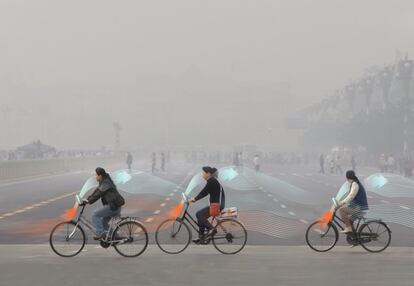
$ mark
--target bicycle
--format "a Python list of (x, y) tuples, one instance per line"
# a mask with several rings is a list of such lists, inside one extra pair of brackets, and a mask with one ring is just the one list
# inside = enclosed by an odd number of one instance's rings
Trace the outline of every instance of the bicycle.
[[(391, 231), (385, 222), (379, 219), (367, 219), (364, 212), (360, 212), (352, 218), (352, 232), (346, 234), (346, 238), (348, 243), (353, 246), (360, 245), (369, 252), (377, 253), (385, 250), (389, 245), (391, 241)], [(338, 204), (337, 200), (333, 198), (334, 211), (331, 219), (329, 222), (318, 220), (312, 223), (308, 228), (306, 232), (306, 241), (310, 248), (318, 252), (326, 252), (332, 249), (337, 243), (339, 236), (338, 228), (343, 231), (346, 228), (343, 226), (344, 222), (340, 217), (336, 215)]]
[[(176, 218), (171, 218), (164, 221), (158, 226), (155, 235), (155, 239), (158, 246), (163, 252), (170, 254), (177, 254), (182, 252), (187, 248), (191, 241), (192, 235), (189, 225), (200, 235), (199, 230), (199, 226), (195, 219), (188, 213), (189, 205), (190, 203), (188, 197), (183, 193), (183, 202), (185, 206), (182, 215)], [(231, 208), (229, 209), (225, 209), (220, 217), (213, 217), (211, 222), (213, 226), (212, 232), (203, 239), (202, 244), (209, 244), (210, 240), (214, 246), (220, 253), (227, 254), (235, 254), (241, 251), (244, 247), (247, 241), (247, 232), (243, 224), (236, 219), (238, 215), (236, 208)]]
[[(148, 234), (144, 225), (132, 217), (125, 217), (117, 216), (112, 218), (109, 222), (110, 226), (104, 238), (99, 241), (101, 246), (105, 248), (113, 246), (118, 253), (125, 257), (136, 257), (142, 254), (146, 249), (148, 245)], [(52, 230), (50, 234), (49, 241), (52, 250), (58, 255), (64, 257), (73, 257), (80, 253), (83, 249), (86, 243), (87, 237), (82, 226), (83, 225), (90, 230), (96, 235), (95, 229), (92, 223), (83, 216), (86, 204), (82, 203), (79, 197), (75, 197), (81, 209), (76, 219), (59, 223)], [(130, 252), (127, 251), (132, 248)]]

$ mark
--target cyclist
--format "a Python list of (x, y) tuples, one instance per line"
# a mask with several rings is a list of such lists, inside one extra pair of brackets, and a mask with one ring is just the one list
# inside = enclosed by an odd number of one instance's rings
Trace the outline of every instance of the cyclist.
[(341, 217), (344, 222), (346, 226), (342, 232), (347, 233), (352, 231), (352, 224), (351, 219), (355, 216), (364, 211), (368, 210), (368, 203), (365, 189), (364, 187), (357, 177), (354, 171), (350, 170), (346, 172), (346, 178), (350, 184), (350, 190), (348, 194), (344, 199), (340, 201), (338, 206)]
[(192, 241), (195, 243), (201, 243), (207, 235), (211, 235), (211, 233), (205, 234), (206, 230), (210, 231), (213, 227), (207, 219), (212, 216), (218, 216), (217, 211), (220, 212), (225, 206), (225, 196), (224, 191), (222, 187), (216, 178), (218, 174), (217, 173), (217, 169), (208, 166), (202, 167), (202, 176), (207, 182), (206, 186), (203, 189), (195, 198), (190, 199), (190, 202), (193, 203), (209, 195), (210, 195), (210, 206), (205, 207), (199, 210), (196, 215), (198, 221), (199, 229), (199, 238)]
[(121, 206), (125, 204), (125, 200), (119, 193), (116, 187), (109, 174), (103, 169), (103, 168), (99, 167), (95, 169), (96, 175), (96, 179), (99, 184), (95, 191), (87, 198), (82, 201), (87, 204), (92, 204), (101, 198), (102, 203), (103, 207), (94, 211), (92, 218), (93, 223), (96, 228), (96, 234), (94, 237), (95, 240), (99, 240), (104, 239), (107, 232), (109, 228), (109, 222), (111, 218), (120, 215), (121, 211)]

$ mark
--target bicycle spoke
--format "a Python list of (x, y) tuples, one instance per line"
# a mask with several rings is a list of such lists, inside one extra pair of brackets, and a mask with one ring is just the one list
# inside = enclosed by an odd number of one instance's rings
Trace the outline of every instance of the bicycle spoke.
[[(135, 221), (124, 221), (119, 224), (114, 233), (113, 237), (116, 238), (126, 236), (121, 239), (113, 240), (112, 242), (117, 252), (124, 256), (129, 257), (136, 257), (144, 252), (148, 244), (148, 235), (146, 231), (141, 224)], [(117, 243), (119, 241), (122, 243)]]
[(216, 228), (217, 233), (212, 237), (213, 244), (219, 252), (226, 254), (233, 254), (237, 253), (243, 249), (246, 243), (247, 239), (247, 233), (244, 227), (237, 221), (233, 219), (226, 219), (219, 222)]
[(79, 228), (77, 224), (70, 222), (64, 222), (57, 225), (52, 231), (50, 235), (49, 242), (54, 252), (61, 256), (68, 257), (74, 256), (78, 254), (83, 248), (86, 240), (85, 235), (81, 229)]
[(173, 219), (168, 219), (160, 224), (157, 229), (155, 236), (156, 242), (160, 249), (165, 252), (169, 254), (176, 254), (181, 252), (185, 250), (189, 244), (191, 239), (191, 233), (189, 228), (184, 222)]

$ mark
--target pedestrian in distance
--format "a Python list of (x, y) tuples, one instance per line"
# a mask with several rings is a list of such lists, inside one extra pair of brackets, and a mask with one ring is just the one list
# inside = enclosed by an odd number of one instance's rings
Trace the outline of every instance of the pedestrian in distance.
[(319, 158), (320, 169), (319, 173), (324, 174), (325, 174), (325, 168), (324, 170), (325, 161), (324, 154), (321, 154)]
[(152, 165), (151, 172), (154, 173), (156, 169), (156, 154), (154, 151), (152, 154)]
[(131, 172), (131, 168), (133, 161), (133, 157), (131, 153), (129, 152), (127, 152), (126, 163), (128, 167), (129, 172)]

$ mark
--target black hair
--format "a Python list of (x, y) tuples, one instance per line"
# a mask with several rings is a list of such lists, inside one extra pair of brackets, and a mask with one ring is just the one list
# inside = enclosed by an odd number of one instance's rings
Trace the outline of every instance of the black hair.
[(105, 170), (105, 169), (101, 167), (97, 167), (95, 170), (96, 174), (103, 177), (105, 179), (109, 179), (109, 181), (113, 184), (114, 184), (111, 177), (110, 176)]
[(346, 178), (349, 179), (350, 179), (357, 182), (358, 183), (360, 182), (358, 178), (353, 170), (348, 170), (346, 173)]
[(206, 166), (202, 167), (202, 169), (203, 171), (212, 175), (214, 175), (217, 171), (217, 169), (209, 166)]

